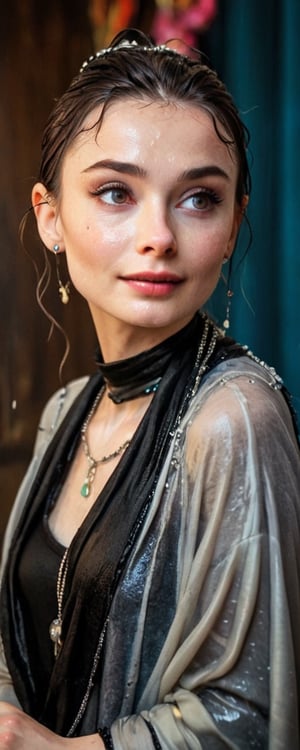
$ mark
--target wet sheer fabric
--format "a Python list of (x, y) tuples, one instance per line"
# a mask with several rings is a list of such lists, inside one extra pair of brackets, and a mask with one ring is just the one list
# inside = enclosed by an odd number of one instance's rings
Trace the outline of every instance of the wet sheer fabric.
[[(298, 749), (299, 745), (300, 601), (299, 535), (300, 531), (299, 491), (300, 485), (299, 453), (289, 409), (270, 372), (245, 357), (220, 363), (205, 378), (196, 397), (191, 401), (179, 429), (172, 438), (156, 484), (151, 504), (120, 577), (110, 607), (101, 659), (78, 730), (79, 735), (94, 732), (98, 726), (108, 727), (115, 750), (154, 750), (153, 732), (162, 750), (241, 748)], [(59, 397), (53, 398), (45, 413), (33, 463), (22, 487), (9, 525), (4, 554), (42, 456), (59, 403)], [(17, 701), (3, 657), (0, 678), (0, 696)], [(80, 391), (81, 383), (70, 387), (61, 399), (60, 419), (65, 415), (73, 398), (73, 390)]]
[[(113, 605), (108, 633), (113, 648), (106, 655), (102, 686), (102, 706), (106, 701), (108, 720), (116, 685), (116, 671), (112, 665), (113, 653), (120, 630), (120, 613), (125, 606), (134, 580), (138, 577), (141, 594), (129, 631), (135, 634), (134, 645), (129, 650), (130, 636), (123, 630), (119, 647), (123, 654), (124, 685), (130, 683), (136, 662), (142, 665), (145, 651), (154, 656), (151, 673), (144, 676), (143, 692), (133, 710), (131, 692), (123, 695), (117, 710), (126, 717), (140, 713), (152, 723), (163, 748), (215, 748), (219, 747), (298, 748), (299, 631), (299, 595), (300, 589), (298, 548), (299, 526), (299, 458), (288, 425), (289, 420), (282, 398), (261, 377), (259, 370), (243, 362), (224, 364), (224, 381), (212, 375), (188, 413), (164, 474), (142, 538)], [(143, 747), (151, 748), (139, 715), (116, 721), (111, 728), (115, 748), (139, 747), (139, 730), (143, 732)], [(176, 611), (171, 613), (167, 604), (174, 596)], [(155, 550), (148, 561), (151, 540), (155, 539)], [(148, 609), (154, 614), (149, 628)], [(122, 744), (124, 735), (130, 738), (127, 745)]]

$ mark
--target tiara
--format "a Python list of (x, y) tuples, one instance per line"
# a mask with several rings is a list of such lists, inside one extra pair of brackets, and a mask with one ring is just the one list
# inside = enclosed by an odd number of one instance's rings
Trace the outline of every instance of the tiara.
[(171, 53), (180, 57), (188, 57), (175, 49), (165, 44), (149, 46), (139, 43), (135, 40), (123, 39), (120, 43), (100, 50), (83, 62), (79, 70), (79, 74), (83, 73), (88, 66), (94, 61), (111, 53), (117, 51), (121, 49), (127, 49), (138, 48), (146, 52), (166, 52)]

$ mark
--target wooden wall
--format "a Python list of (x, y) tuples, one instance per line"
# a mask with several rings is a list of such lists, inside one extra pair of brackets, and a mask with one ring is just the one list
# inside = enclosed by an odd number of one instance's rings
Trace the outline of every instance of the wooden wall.
[[(44, 124), (53, 101), (64, 89), (92, 48), (92, 37), (86, 3), (81, 0), (53, 0), (49, 3), (42, 3), (38, 0), (11, 0), (0, 5), (0, 142), (1, 156), (0, 179), (0, 336), (1, 359), (0, 378), (0, 484), (1, 488), (0, 537), (3, 533), (11, 503), (30, 456), (38, 418), (45, 400), (59, 386), (58, 367), (64, 348), (62, 337), (56, 333), (47, 344), (49, 325), (37, 305), (35, 297), (36, 278), (32, 264), (21, 245), (18, 235), (19, 222), (30, 205), (30, 192), (38, 171), (41, 135)], [(92, 370), (95, 345), (95, 338), (86, 308), (74, 291), (68, 307), (61, 305), (54, 279), (46, 300), (51, 310), (68, 332), (71, 340), (71, 352), (65, 374), (68, 379)], [(26, 249), (41, 266), (42, 250), (36, 231), (33, 216), (30, 216), (25, 237)]]

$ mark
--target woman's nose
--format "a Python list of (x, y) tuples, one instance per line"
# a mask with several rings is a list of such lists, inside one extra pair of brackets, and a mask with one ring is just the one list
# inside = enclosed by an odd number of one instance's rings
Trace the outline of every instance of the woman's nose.
[(174, 229), (172, 227), (170, 218), (166, 209), (153, 205), (149, 205), (140, 213), (136, 247), (138, 254), (151, 253), (158, 256), (162, 255), (172, 255), (176, 253), (176, 241)]

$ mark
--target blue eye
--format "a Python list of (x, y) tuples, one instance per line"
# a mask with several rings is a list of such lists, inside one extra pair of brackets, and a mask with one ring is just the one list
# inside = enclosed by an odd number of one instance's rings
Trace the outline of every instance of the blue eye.
[(186, 198), (182, 201), (182, 205), (186, 208), (194, 210), (203, 211), (210, 209), (214, 205), (218, 204), (222, 202), (222, 200), (218, 194), (211, 190), (206, 189), (202, 189), (192, 194)]
[(113, 185), (106, 185), (94, 191), (94, 194), (100, 197), (103, 202), (109, 205), (121, 205), (127, 202), (129, 198), (127, 189), (120, 185), (117, 184)]

